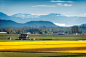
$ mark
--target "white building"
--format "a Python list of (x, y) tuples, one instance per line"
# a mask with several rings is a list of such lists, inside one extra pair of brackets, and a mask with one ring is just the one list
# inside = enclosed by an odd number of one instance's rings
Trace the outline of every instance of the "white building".
[(65, 35), (65, 33), (63, 32), (58, 32), (58, 35)]
[(52, 35), (58, 35), (58, 32), (52, 32)]
[(29, 32), (25, 33), (28, 34), (32, 34)]
[(78, 35), (78, 33), (74, 33), (73, 35)]
[(7, 32), (0, 32), (0, 34), (7, 34)]

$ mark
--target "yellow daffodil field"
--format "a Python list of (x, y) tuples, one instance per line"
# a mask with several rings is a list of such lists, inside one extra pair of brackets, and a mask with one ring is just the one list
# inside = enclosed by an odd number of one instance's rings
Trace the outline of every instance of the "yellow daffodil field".
[(86, 53), (86, 41), (6, 41), (4, 42), (0, 42), (0, 51), (13, 51), (26, 52), (52, 52), (59, 53), (57, 52), (66, 53)]

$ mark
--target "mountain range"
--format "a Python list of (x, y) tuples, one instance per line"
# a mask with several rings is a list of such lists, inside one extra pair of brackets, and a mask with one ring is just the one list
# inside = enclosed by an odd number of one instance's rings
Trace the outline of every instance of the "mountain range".
[(0, 28), (5, 27), (44, 27), (42, 26), (49, 27), (60, 27), (58, 26), (57, 26), (51, 22), (47, 21), (32, 21), (25, 23), (17, 23), (13, 21), (9, 20), (0, 20)]
[(24, 13), (25, 14), (20, 13), (12, 15), (14, 17), (19, 17), (23, 19), (28, 18), (39, 18), (39, 16), (37, 15), (26, 14)]
[[(10, 20), (0, 20), (0, 28), (5, 27), (61, 27), (59, 26), (58, 26), (53, 23), (49, 21), (32, 21), (24, 23), (18, 23), (14, 21)], [(82, 24), (78, 26), (81, 28), (86, 29), (86, 24)]]
[(35, 21), (49, 21), (53, 23), (57, 23), (61, 24), (64, 23), (66, 25), (75, 25), (86, 24), (86, 17), (75, 17), (77, 16), (71, 17), (63, 16), (63, 15), (59, 13), (60, 14), (55, 13), (51, 13), (46, 15), (38, 15), (24, 14), (20, 13), (12, 15), (13, 16), (8, 16), (7, 14), (0, 12), (0, 20), (11, 20), (17, 23), (24, 23), (25, 25), (26, 22)]

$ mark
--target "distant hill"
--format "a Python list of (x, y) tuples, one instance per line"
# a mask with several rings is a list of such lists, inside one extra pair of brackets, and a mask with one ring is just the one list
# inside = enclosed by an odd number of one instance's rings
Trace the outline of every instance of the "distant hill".
[(0, 20), (0, 28), (5, 27), (22, 27), (20, 26), (24, 24), (17, 23), (13, 21), (9, 20)]
[(82, 24), (78, 27), (86, 27), (86, 24)]
[(83, 30), (86, 30), (86, 24), (82, 24), (78, 27), (81, 28), (83, 28)]
[(0, 20), (0, 28), (5, 27), (43, 27), (41, 26), (50, 27), (60, 27), (58, 26), (57, 26), (51, 22), (47, 21), (32, 21), (22, 24), (24, 23), (17, 23), (13, 21), (9, 20)]
[[(55, 24), (52, 23), (52, 22), (49, 22), (49, 21), (30, 21), (30, 22), (25, 23), (26, 26), (40, 27), (40, 26), (45, 26), (45, 27), (57, 27)], [(58, 26), (58, 27), (60, 27)]]

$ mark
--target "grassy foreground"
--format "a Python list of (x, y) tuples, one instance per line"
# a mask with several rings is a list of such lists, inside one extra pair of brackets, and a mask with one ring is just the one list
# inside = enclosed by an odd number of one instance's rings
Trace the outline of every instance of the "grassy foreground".
[(0, 57), (86, 57), (86, 54), (77, 54), (71, 53), (73, 54), (69, 53), (32, 53), (20, 52), (0, 52)]

